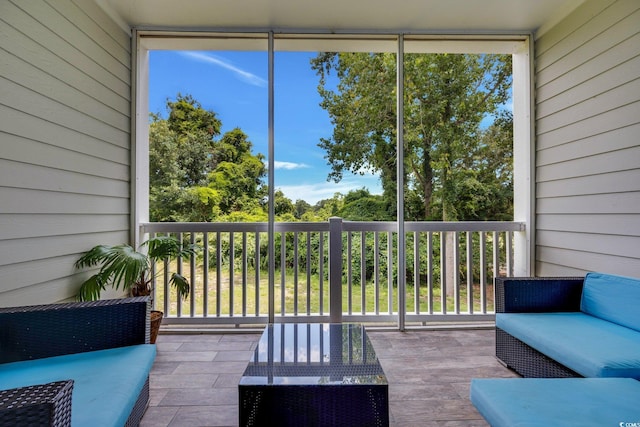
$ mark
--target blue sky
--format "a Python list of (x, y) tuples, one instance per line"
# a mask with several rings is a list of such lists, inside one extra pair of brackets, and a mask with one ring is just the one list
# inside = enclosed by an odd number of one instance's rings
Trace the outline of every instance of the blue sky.
[[(166, 100), (175, 98), (178, 93), (192, 95), (206, 109), (214, 111), (222, 122), (222, 133), (237, 127), (241, 128), (249, 137), (254, 146), (254, 153), (268, 154), (268, 72), (266, 52), (198, 51), (152, 51), (150, 55), (149, 76), (149, 111), (166, 117)], [(365, 187), (375, 194), (381, 193), (379, 179), (372, 175), (363, 176), (346, 174), (340, 183), (328, 182), (327, 177), (330, 169), (324, 158), (325, 152), (317, 146), (321, 138), (329, 138), (332, 134), (332, 126), (327, 113), (319, 107), (320, 98), (317, 92), (318, 78), (308, 62), (316, 54), (307, 52), (275, 52), (275, 79), (275, 186), (280, 189), (293, 201), (301, 199), (313, 204), (320, 200), (332, 197), (337, 192), (345, 194), (350, 190)]]

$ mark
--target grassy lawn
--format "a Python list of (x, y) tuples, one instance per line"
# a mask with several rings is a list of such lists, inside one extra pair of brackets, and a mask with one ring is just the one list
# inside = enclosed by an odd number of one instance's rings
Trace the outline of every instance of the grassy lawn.
[[(256, 294), (259, 305), (259, 314), (266, 315), (268, 306), (268, 272), (260, 272), (259, 286), (256, 291), (255, 271), (248, 271), (245, 284), (241, 273), (234, 272), (232, 287), (229, 270), (221, 274), (219, 295), (215, 270), (210, 270), (206, 294), (208, 316), (218, 315), (251, 316), (256, 315)], [(308, 284), (306, 273), (299, 273), (296, 286), (293, 274), (289, 273), (285, 275), (284, 296), (280, 272), (276, 270), (275, 281), (275, 315), (281, 315), (284, 307), (284, 314), (292, 314), (296, 311), (301, 314), (312, 313), (318, 314), (321, 296), (325, 314), (329, 313), (329, 282), (325, 279), (320, 290), (320, 281), (318, 276), (311, 276)], [(379, 286), (377, 291), (372, 281), (364, 287), (365, 313), (389, 313), (389, 296), (386, 284)], [(204, 311), (205, 291), (201, 266), (196, 273), (194, 289), (194, 311), (197, 316), (202, 315)], [(362, 287), (358, 284), (351, 287), (352, 314), (362, 313)], [(442, 301), (440, 287), (433, 288), (433, 313), (442, 312)], [(427, 300), (428, 290), (426, 286), (420, 286), (420, 313), (427, 313), (429, 305)], [(415, 296), (412, 285), (407, 287), (406, 304), (407, 312), (414, 312)], [(459, 312), (467, 312), (467, 291), (466, 285), (460, 290)], [(479, 285), (474, 285), (473, 296), (474, 312), (479, 312), (481, 307)], [(349, 288), (343, 285), (343, 312), (349, 312), (348, 302)], [(492, 286), (487, 286), (487, 310), (493, 310), (493, 297)], [(186, 314), (191, 313), (191, 297), (181, 303), (181, 313)], [(174, 292), (171, 292), (171, 307), (170, 314), (175, 315), (177, 311), (177, 300)], [(157, 304), (161, 307), (164, 296), (164, 288), (160, 286), (156, 291)], [(453, 295), (447, 298), (447, 312), (455, 312)], [(397, 290), (394, 287), (392, 297), (393, 312), (397, 312)], [(243, 305), (246, 310), (243, 314)]]

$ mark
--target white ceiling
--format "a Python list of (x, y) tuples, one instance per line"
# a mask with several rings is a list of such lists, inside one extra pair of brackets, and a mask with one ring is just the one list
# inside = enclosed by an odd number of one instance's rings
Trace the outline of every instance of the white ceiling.
[(183, 29), (269, 29), (277, 31), (297, 30), (327, 32), (369, 31), (374, 32), (408, 32), (435, 33), (534, 32), (556, 23), (585, 0), (96, 0), (105, 10), (125, 25), (144, 28), (155, 27), (167, 27)]

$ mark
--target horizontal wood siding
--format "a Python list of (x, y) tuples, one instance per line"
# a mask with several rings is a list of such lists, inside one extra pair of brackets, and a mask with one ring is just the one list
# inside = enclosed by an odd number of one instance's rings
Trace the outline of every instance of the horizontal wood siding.
[(536, 274), (542, 276), (583, 274), (588, 271), (600, 271), (640, 277), (640, 138), (640, 4), (637, 0), (589, 0), (557, 25), (536, 39)]
[(0, 178), (0, 306), (9, 306), (57, 302), (72, 298), (86, 273), (78, 273), (72, 266), (80, 253), (99, 243), (121, 243), (129, 241), (130, 215), (130, 139), (131, 37), (93, 2), (81, 0), (43, 0), (37, 1), (5, 0), (0, 3)]

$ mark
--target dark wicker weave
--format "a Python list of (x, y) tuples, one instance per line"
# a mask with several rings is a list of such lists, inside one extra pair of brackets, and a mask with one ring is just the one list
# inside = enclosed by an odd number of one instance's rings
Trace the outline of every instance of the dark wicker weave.
[(389, 425), (388, 394), (388, 386), (365, 384), (345, 387), (322, 385), (267, 386), (240, 389), (240, 426), (267, 427), (276, 425), (285, 427), (292, 426), (373, 427), (384, 427)]
[(129, 417), (124, 427), (134, 427), (139, 425), (142, 418), (147, 408), (149, 400), (149, 379), (148, 377), (141, 391)]
[(69, 380), (8, 390), (0, 391), (0, 427), (28, 426), (71, 426), (72, 397), (73, 381)]
[[(150, 325), (150, 303), (148, 297), (138, 297), (88, 302), (68, 303), (36, 306), (0, 308), (0, 363), (6, 363), (135, 345), (149, 343)], [(148, 404), (149, 393), (148, 381), (138, 397), (126, 426), (138, 425)], [(51, 423), (42, 425), (60, 425), (51, 420)], [(25, 423), (8, 425), (32, 425)], [(14, 390), (24, 390), (29, 388), (22, 388)]]
[[(495, 278), (496, 306), (496, 313), (556, 312), (572, 312), (579, 311), (581, 295), (584, 277), (567, 277), (565, 278)], [(580, 377), (580, 375), (543, 354), (502, 330), (496, 327), (496, 355), (505, 365), (524, 377), (546, 378)]]
[(496, 353), (498, 358), (509, 367), (524, 377), (529, 378), (561, 378), (582, 377), (568, 368), (534, 349), (511, 335), (496, 327)]

